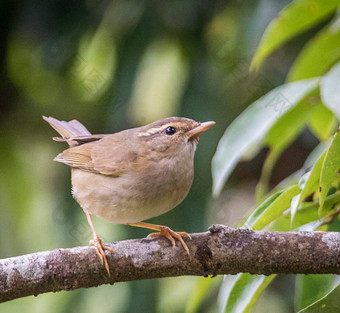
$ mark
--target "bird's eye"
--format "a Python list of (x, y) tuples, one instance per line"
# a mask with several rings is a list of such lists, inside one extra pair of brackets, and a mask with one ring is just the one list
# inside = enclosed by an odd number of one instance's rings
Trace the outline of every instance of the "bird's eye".
[(165, 131), (167, 135), (171, 135), (175, 134), (176, 130), (176, 128), (172, 126), (168, 126), (170, 127), (167, 127)]

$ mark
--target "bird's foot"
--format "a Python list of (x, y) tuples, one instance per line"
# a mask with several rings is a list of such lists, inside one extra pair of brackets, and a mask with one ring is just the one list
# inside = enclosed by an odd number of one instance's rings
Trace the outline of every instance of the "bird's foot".
[(107, 246), (104, 245), (101, 240), (97, 235), (95, 238), (89, 241), (89, 245), (94, 246), (96, 250), (96, 254), (97, 254), (100, 260), (102, 265), (104, 264), (109, 276), (111, 276), (110, 275), (109, 267), (105, 251), (106, 250), (112, 253), (115, 253), (115, 251), (111, 248)]
[(165, 226), (160, 226), (160, 232), (156, 233), (152, 233), (147, 236), (148, 238), (165, 237), (171, 242), (173, 247), (175, 247), (175, 239), (179, 240), (182, 245), (184, 249), (190, 257), (190, 253), (186, 243), (184, 241), (182, 237), (189, 237), (190, 241), (192, 239), (190, 235), (188, 233), (184, 232), (176, 232), (172, 231), (169, 227)]

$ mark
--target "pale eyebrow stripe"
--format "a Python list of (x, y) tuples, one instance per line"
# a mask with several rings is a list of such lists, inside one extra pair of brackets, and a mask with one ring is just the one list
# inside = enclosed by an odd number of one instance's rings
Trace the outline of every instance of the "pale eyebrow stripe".
[(151, 136), (157, 133), (158, 132), (165, 130), (168, 126), (172, 126), (177, 128), (180, 125), (177, 123), (170, 123), (168, 124), (156, 127), (154, 127), (144, 132), (141, 132), (137, 135), (143, 137)]
[(145, 136), (149, 136), (153, 135), (158, 132), (166, 128), (168, 126), (166, 125), (165, 125), (161, 127), (155, 127), (148, 130), (149, 131), (141, 132), (137, 135), (140, 136), (144, 137)]

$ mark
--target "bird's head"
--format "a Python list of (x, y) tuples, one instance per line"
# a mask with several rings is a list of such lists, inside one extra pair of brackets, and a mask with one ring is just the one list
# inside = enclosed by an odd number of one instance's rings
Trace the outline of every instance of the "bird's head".
[(207, 130), (216, 123), (212, 121), (204, 122), (197, 122), (191, 119), (180, 117), (170, 117), (152, 123), (137, 129), (137, 140), (143, 145), (147, 146), (149, 151), (158, 153), (160, 158), (165, 157), (170, 158), (181, 153), (190, 152), (194, 154), (199, 139), (199, 135)]

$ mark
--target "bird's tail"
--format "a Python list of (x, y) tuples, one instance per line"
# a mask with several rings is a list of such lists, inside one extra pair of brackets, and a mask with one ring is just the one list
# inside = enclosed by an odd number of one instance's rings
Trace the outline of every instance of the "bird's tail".
[(59, 141), (59, 140), (63, 141), (67, 141), (70, 146), (74, 146), (78, 145), (76, 141), (71, 140), (67, 140), (67, 139), (75, 137), (79, 137), (83, 136), (85, 137), (91, 135), (91, 134), (83, 124), (76, 120), (72, 120), (68, 122), (64, 121), (60, 121), (52, 117), (47, 117), (43, 116), (43, 119), (49, 123), (62, 137), (62, 138), (66, 140), (62, 140), (61, 138), (52, 138), (55, 140)]

